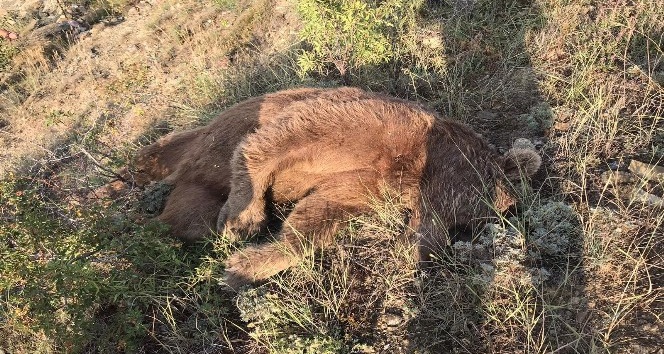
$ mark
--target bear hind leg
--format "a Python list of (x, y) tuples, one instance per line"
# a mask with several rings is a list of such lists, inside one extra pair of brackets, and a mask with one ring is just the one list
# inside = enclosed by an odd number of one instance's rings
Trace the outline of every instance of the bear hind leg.
[(175, 186), (175, 188), (171, 191), (164, 209), (157, 219), (169, 225), (171, 234), (185, 242), (195, 242), (204, 238), (214, 230), (214, 223), (217, 212), (226, 198), (226, 194), (192, 183), (183, 183)]

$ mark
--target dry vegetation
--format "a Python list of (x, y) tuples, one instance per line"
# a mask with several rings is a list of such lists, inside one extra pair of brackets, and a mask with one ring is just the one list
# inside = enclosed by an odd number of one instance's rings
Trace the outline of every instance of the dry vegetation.
[[(1, 12), (0, 26), (22, 33), (20, 41), (0, 45), (0, 353), (67, 352), (272, 353), (517, 353), (661, 353), (664, 346), (664, 234), (663, 177), (629, 172), (632, 160), (664, 166), (664, 3), (656, 1), (585, 1), (523, 0), (409, 1), (219, 0), (193, 1), (66, 0), (57, 2), (66, 19), (84, 18), (89, 30), (77, 33), (38, 23), (39, 11), (22, 17), (19, 11)], [(413, 251), (401, 238), (404, 227), (398, 199), (376, 207), (377, 217), (352, 220), (339, 237), (339, 245), (309, 257), (300, 267), (234, 295), (219, 285), (224, 259), (237, 247), (218, 235), (188, 247), (163, 236), (163, 227), (146, 221), (159, 210), (168, 189), (157, 185), (104, 201), (89, 193), (114, 179), (113, 171), (127, 163), (137, 148), (168, 132), (204, 124), (226, 106), (248, 97), (299, 85), (333, 86), (353, 85), (427, 103), (446, 116), (468, 122), (500, 148), (509, 147), (515, 138), (528, 138), (544, 156), (545, 164), (529, 188), (523, 187), (519, 205), (477, 235), (458, 234), (430, 269), (420, 270), (411, 257)]]

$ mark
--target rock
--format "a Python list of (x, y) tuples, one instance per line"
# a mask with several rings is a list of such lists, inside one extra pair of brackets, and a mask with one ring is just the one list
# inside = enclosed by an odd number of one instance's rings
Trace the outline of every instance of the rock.
[(54, 16), (47, 16), (44, 12), (44, 16), (41, 16), (37, 22), (36, 21), (35, 28), (37, 28), (44, 27), (55, 23), (58, 19)]
[(533, 143), (536, 149), (538, 150), (542, 148), (546, 143), (546, 141), (545, 139), (540, 137), (541, 138), (535, 138), (533, 139)]
[(639, 188), (636, 188), (633, 193), (634, 199), (639, 201), (645, 204), (652, 206), (664, 207), (664, 200), (660, 197), (653, 194), (648, 193)]
[(477, 118), (482, 121), (493, 121), (498, 119), (499, 117), (498, 113), (493, 112), (486, 110), (482, 110), (477, 113)]
[(22, 2), (13, 0), (0, 0), (0, 16), (3, 17), (7, 16), (11, 12), (17, 14), (19, 18), (29, 18), (33, 14), (39, 11), (43, 5), (43, 0), (27, 0)]
[(44, 0), (40, 2), (44, 3), (43, 4), (42, 9), (46, 12), (53, 14), (59, 15), (63, 14), (62, 8), (58, 2), (57, 0)]
[(616, 171), (620, 169), (620, 163), (617, 161), (612, 161), (608, 163), (608, 166), (610, 170)]
[(0, 16), (5, 16), (10, 13), (15, 14), (19, 19), (30, 20), (34, 18), (42, 19), (48, 17), (58, 18), (59, 16), (63, 15), (63, 6), (56, 0), (27, 0), (23, 1), (7, 0), (0, 0)]
[(401, 317), (391, 314), (387, 314), (385, 317), (385, 322), (388, 327), (395, 327), (399, 325), (401, 323), (402, 319)]
[(0, 0), (0, 9), (7, 11), (30, 11), (41, 8), (43, 5), (43, 0), (25, 0), (21, 2), (13, 0)]
[(99, 22), (108, 14), (106, 10), (102, 8), (96, 10), (87, 12), (83, 15), (77, 19), (77, 21), (88, 27), (88, 28), (95, 24)]
[(512, 147), (518, 149), (526, 149), (535, 150), (535, 144), (532, 143), (529, 139), (523, 138), (517, 138), (513, 143)]
[(636, 176), (628, 172), (618, 171), (607, 171), (601, 174), (601, 178), (604, 183), (620, 184), (636, 182), (638, 179)]
[(103, 20), (104, 23), (109, 26), (114, 26), (121, 23), (125, 21), (125, 20), (124, 16), (112, 16), (114, 17), (105, 18), (107, 19)]
[(636, 160), (632, 160), (629, 166), (629, 170), (633, 173), (643, 178), (653, 181), (657, 182), (664, 183), (664, 167), (645, 163)]

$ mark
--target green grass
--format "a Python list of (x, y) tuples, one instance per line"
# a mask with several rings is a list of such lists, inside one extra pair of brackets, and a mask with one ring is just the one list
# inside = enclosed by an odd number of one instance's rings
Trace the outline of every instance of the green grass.
[[(41, 65), (39, 50), (0, 46), (0, 66), (20, 70), (20, 79), (4, 89), (0, 103), (4, 126), (0, 126), (2, 160), (15, 162), (0, 182), (0, 350), (11, 353), (116, 352), (427, 353), (449, 352), (462, 353), (627, 353), (662, 348), (664, 212), (639, 201), (634, 192), (640, 190), (662, 196), (663, 184), (639, 178), (628, 184), (605, 183), (601, 175), (613, 165), (626, 166), (631, 159), (662, 165), (664, 146), (664, 41), (664, 6), (645, 0), (626, 4), (573, 1), (308, 1), (283, 2), (162, 2), (109, 30), (72, 44), (57, 66)], [(148, 222), (161, 202), (158, 188), (134, 189), (113, 201), (89, 199), (86, 194), (114, 178), (107, 173), (127, 163), (136, 149), (168, 131), (202, 125), (230, 104), (264, 93), (302, 85), (337, 86), (346, 84), (425, 102), (449, 118), (467, 122), (504, 150), (519, 136), (537, 143), (546, 163), (529, 188), (522, 189), (519, 206), (470, 239), (453, 243), (437, 256), (437, 262), (423, 272), (413, 258), (413, 247), (403, 241), (403, 219), (397, 199), (376, 207), (375, 217), (352, 219), (338, 237), (339, 243), (321, 252), (310, 252), (300, 265), (258, 286), (233, 294), (220, 285), (224, 259), (238, 247), (217, 234), (191, 247), (166, 237), (164, 226)], [(117, 11), (126, 10), (127, 1), (96, 2)], [(132, 54), (103, 53), (114, 48), (142, 47)], [(130, 23), (131, 37), (122, 34)]]
[(16, 48), (10, 45), (3, 43), (0, 46), (0, 71), (5, 71), (7, 67), (8, 66), (9, 66), (14, 55), (16, 54), (17, 50)]

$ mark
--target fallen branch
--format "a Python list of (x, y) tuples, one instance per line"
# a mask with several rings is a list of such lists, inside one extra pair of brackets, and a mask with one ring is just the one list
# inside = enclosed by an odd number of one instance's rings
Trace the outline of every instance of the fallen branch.
[(96, 167), (110, 175), (110, 177), (113, 177), (123, 182), (127, 182), (127, 179), (123, 176), (108, 168), (102, 165), (86, 150), (82, 147), (80, 147), (80, 151), (87, 156)]

